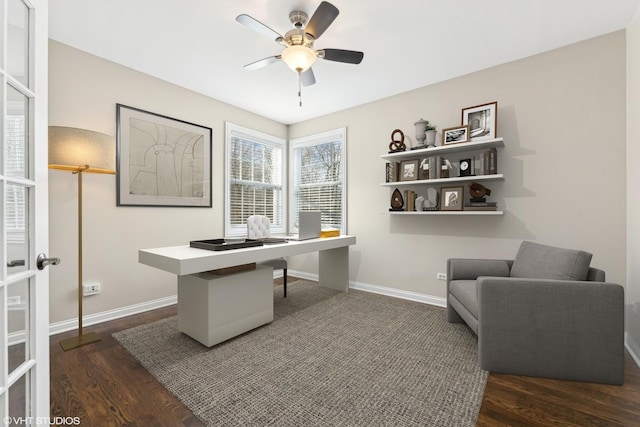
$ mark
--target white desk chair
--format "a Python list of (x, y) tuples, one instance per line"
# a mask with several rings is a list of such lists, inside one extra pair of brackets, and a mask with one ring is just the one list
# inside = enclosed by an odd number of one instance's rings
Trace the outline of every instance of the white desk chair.
[[(270, 220), (267, 216), (259, 215), (253, 215), (247, 218), (247, 239), (258, 239), (270, 237)], [(279, 258), (277, 259), (273, 259), (260, 262), (260, 264), (270, 266), (275, 269), (283, 269), (284, 286), (283, 286), (285, 298), (287, 295), (287, 261), (283, 258)]]

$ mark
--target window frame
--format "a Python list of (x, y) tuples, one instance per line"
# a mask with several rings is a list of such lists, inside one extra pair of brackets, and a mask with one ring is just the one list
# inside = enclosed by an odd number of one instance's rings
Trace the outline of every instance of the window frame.
[(341, 214), (342, 220), (340, 230), (342, 235), (347, 233), (347, 149), (346, 127), (335, 129), (315, 134), (289, 140), (289, 156), (290, 162), (289, 187), (290, 191), (288, 196), (289, 202), (289, 234), (299, 233), (296, 226), (297, 214), (297, 205), (296, 194), (297, 186), (296, 182), (299, 172), (297, 169), (295, 150), (302, 147), (307, 147), (324, 144), (339, 139), (341, 143), (341, 184), (343, 190), (341, 196)]
[(287, 146), (286, 139), (274, 136), (229, 122), (225, 122), (225, 191), (224, 230), (225, 236), (247, 236), (246, 225), (240, 226), (231, 224), (231, 156), (231, 140), (232, 136), (240, 137), (255, 142), (279, 148), (281, 152), (281, 184), (282, 204), (280, 207), (280, 216), (282, 219), (282, 224), (272, 224), (271, 229), (271, 233), (278, 234), (284, 234), (287, 228), (287, 197), (288, 193), (287, 188)]

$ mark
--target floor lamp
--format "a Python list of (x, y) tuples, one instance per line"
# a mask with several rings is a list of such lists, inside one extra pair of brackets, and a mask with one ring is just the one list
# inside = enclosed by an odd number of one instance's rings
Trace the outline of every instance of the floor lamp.
[(88, 173), (115, 174), (114, 168), (115, 160), (115, 142), (113, 137), (101, 133), (77, 128), (49, 126), (49, 168), (69, 171), (77, 175), (78, 183), (78, 288), (78, 336), (59, 342), (64, 351), (69, 350), (101, 340), (96, 333), (83, 334), (83, 304), (82, 217), (82, 174)]

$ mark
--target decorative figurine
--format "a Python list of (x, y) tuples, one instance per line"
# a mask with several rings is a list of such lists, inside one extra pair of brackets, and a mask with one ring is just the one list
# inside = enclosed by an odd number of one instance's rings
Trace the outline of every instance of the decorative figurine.
[(424, 203), (423, 211), (434, 211), (439, 209), (439, 191), (433, 187), (427, 188), (427, 196)]
[(404, 207), (404, 200), (402, 195), (399, 189), (397, 187), (392, 194), (391, 199), (391, 206), (390, 211), (402, 211)]
[(483, 197), (486, 195), (491, 195), (491, 190), (476, 182), (471, 182), (469, 185), (471, 198), (471, 202), (484, 202), (487, 200)]
[[(405, 151), (406, 150), (406, 146), (404, 142), (404, 134), (400, 129), (396, 129), (391, 133), (392, 140), (389, 146), (390, 153)], [(396, 134), (400, 133), (400, 139), (396, 141)]]

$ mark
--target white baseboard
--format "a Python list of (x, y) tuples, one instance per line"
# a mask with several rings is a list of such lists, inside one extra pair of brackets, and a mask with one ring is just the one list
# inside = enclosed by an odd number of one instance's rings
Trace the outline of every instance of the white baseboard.
[(633, 338), (628, 335), (630, 334), (625, 333), (625, 346), (632, 357), (638, 366), (640, 368), (640, 343), (636, 342)]
[[(177, 303), (177, 295), (173, 295), (168, 297), (115, 309), (99, 313), (83, 316), (83, 327), (97, 324), (148, 311), (168, 306)], [(79, 328), (77, 318), (49, 324), (49, 334), (53, 335)]]
[[(172, 305), (177, 303), (177, 295), (167, 297), (90, 315), (83, 316), (83, 326), (89, 326), (152, 310)], [(429, 295), (382, 286), (369, 284), (360, 282), (350, 281), (349, 288), (418, 302), (441, 307), (446, 307), (446, 298)], [(53, 335), (72, 330), (77, 329), (78, 325), (77, 319), (63, 321), (49, 324), (49, 334)], [(640, 368), (640, 343), (635, 342), (629, 335), (625, 333), (625, 347)], [(318, 281), (318, 275), (300, 271), (288, 270), (290, 275), (303, 279), (314, 281)], [(23, 341), (25, 337), (16, 335), (11, 337), (10, 341), (14, 343)], [(282, 277), (282, 270), (274, 271), (274, 278)]]
[[(359, 290), (388, 296), (423, 303), (440, 307), (446, 307), (446, 299), (442, 297), (438, 297), (426, 294), (424, 294), (382, 286), (353, 281), (349, 281), (349, 289)], [(304, 272), (288, 270), (288, 273), (296, 277), (299, 277), (307, 280), (318, 281), (318, 275)]]
[(414, 292), (376, 285), (374, 285), (351, 281), (349, 285), (350, 289), (360, 290), (373, 293), (380, 294), (392, 297), (418, 302), (440, 307), (446, 307), (446, 299), (441, 297), (436, 297), (431, 295), (418, 293)]
[[(177, 303), (177, 295), (167, 297), (124, 307), (99, 313), (88, 315), (83, 317), (83, 326), (89, 326), (164, 307)], [(386, 287), (358, 282), (350, 281), (349, 288), (404, 299), (428, 304), (441, 307), (446, 307), (446, 299), (444, 298)], [(79, 328), (77, 318), (49, 324), (49, 334), (54, 335)], [(299, 271), (287, 270), (293, 276), (312, 281), (318, 281), (318, 275)], [(282, 277), (282, 270), (274, 271), (274, 278)]]

